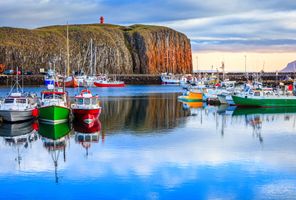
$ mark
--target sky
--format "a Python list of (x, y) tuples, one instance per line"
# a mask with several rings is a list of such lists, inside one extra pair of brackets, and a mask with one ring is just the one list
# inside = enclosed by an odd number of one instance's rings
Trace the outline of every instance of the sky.
[(245, 55), (247, 59), (247, 71), (261, 70), (270, 71), (280, 70), (290, 62), (296, 60), (296, 0), (270, 0), (266, 1), (250, 0), (209, 0), (205, 1), (197, 0), (103, 0), (15, 0), (0, 0), (0, 26), (5, 26), (33, 28), (50, 25), (70, 23), (97, 23), (100, 16), (104, 16), (106, 23), (120, 24), (124, 25), (137, 24), (151, 24), (162, 25), (170, 27), (186, 34), (191, 40), (193, 56), (193, 63), (194, 69), (204, 69), (219, 68), (224, 60), (226, 71), (245, 71)]

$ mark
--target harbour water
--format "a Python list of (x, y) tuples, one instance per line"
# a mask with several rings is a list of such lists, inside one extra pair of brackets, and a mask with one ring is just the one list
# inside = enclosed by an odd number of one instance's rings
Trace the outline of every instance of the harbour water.
[[(98, 137), (91, 142), (82, 141), (80, 133), (90, 131), (78, 123), (65, 124), (59, 129), (62, 133), (60, 143), (53, 148), (46, 142), (53, 129), (39, 124), (35, 121), (23, 123), (18, 125), (4, 124), (0, 125), (0, 148), (1, 156), (0, 163), (1, 199), (142, 199), (296, 199), (296, 109), (275, 108), (255, 109), (239, 109), (234, 107), (220, 106), (210, 106), (199, 103), (184, 105), (176, 100), (181, 91), (178, 86), (135, 86), (111, 89), (95, 88), (91, 92), (99, 94), (102, 105), (102, 112), (99, 122), (93, 127)], [(6, 138), (10, 135), (23, 135), (29, 133), (27, 140), (20, 140), (16, 143)], [(26, 91), (35, 92), (39, 94), (43, 87), (26, 87)], [(3, 97), (8, 92), (10, 88), (1, 88), (0, 93)], [(78, 93), (78, 89), (68, 89), (70, 96)]]

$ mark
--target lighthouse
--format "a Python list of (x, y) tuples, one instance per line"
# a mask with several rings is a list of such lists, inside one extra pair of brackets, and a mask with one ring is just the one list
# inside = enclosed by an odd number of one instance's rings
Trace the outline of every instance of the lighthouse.
[(102, 15), (100, 18), (100, 24), (104, 24), (104, 17)]

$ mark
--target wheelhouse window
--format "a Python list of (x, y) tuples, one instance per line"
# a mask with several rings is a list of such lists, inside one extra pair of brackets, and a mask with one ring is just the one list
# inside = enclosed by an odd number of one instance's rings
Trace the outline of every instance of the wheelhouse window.
[(78, 104), (78, 105), (82, 105), (83, 104), (83, 100), (84, 99), (80, 98), (76, 100)]
[(95, 105), (97, 104), (97, 98), (93, 98), (92, 100), (92, 104)]
[(14, 99), (5, 99), (4, 103), (14, 103)]
[(16, 103), (26, 104), (24, 103), (26, 103), (26, 99), (16, 99)]
[(260, 92), (256, 92), (255, 91), (254, 96), (260, 96)]
[(84, 101), (85, 105), (90, 105), (91, 102), (89, 98), (85, 98)]

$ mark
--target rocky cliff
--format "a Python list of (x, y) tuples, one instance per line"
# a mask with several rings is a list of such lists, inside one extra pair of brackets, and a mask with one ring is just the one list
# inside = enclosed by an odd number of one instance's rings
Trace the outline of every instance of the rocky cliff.
[(295, 72), (296, 70), (296, 61), (295, 61), (288, 63), (286, 67), (281, 70), (281, 72)]
[[(93, 68), (96, 73), (125, 74), (157, 74), (163, 72), (188, 73), (192, 73), (192, 64), (191, 47), (189, 39), (183, 34), (166, 27), (141, 25), (134, 25), (129, 27), (106, 24), (91, 24), (89, 25), (69, 25), (69, 35), (70, 63), (71, 71), (76, 71), (82, 68), (86, 71), (90, 72), (91, 62), (95, 67)], [(53, 26), (34, 29), (21, 29), (4, 27), (0, 28), (0, 64), (5, 64), (7, 69), (17, 66), (21, 66), (30, 71), (37, 73), (41, 67), (47, 69), (50, 63), (55, 63), (56, 69), (64, 73), (67, 60), (66, 45), (67, 26)], [(90, 43), (91, 39), (92, 40), (92, 49)]]

